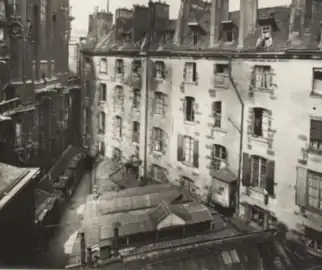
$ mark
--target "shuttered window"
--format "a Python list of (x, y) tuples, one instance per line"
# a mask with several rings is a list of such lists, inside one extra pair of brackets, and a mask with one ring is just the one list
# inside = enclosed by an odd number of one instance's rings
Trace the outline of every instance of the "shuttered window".
[(185, 105), (184, 111), (185, 115), (185, 121), (194, 122), (195, 120), (195, 98), (193, 97), (185, 97), (184, 105)]
[(272, 88), (271, 87), (271, 67), (269, 66), (255, 66), (255, 87), (258, 89), (263, 89), (263, 90)]
[(308, 172), (307, 176), (308, 192), (308, 203), (310, 207), (317, 209), (322, 209), (322, 174), (317, 172), (309, 171)]
[(116, 67), (115, 68), (116, 75), (123, 75), (124, 73), (124, 63), (122, 59), (117, 59), (115, 63)]
[(140, 89), (134, 89), (133, 92), (133, 108), (137, 108), (136, 109), (140, 108), (141, 93)]
[(322, 121), (314, 120), (312, 118), (311, 122), (310, 133), (310, 147), (312, 150), (321, 151), (322, 151)]

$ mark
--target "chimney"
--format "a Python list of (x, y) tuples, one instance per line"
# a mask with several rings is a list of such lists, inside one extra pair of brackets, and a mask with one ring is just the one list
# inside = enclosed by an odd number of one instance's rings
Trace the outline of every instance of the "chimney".
[(239, 27), (238, 44), (238, 48), (240, 49), (244, 47), (244, 42), (245, 38), (255, 30), (257, 23), (258, 0), (240, 0), (240, 18)]
[(174, 44), (179, 45), (181, 45), (183, 41), (184, 37), (185, 24), (187, 23), (187, 18), (189, 14), (190, 8), (190, 0), (181, 0), (181, 3), (178, 16), (176, 28), (174, 36)]
[(86, 247), (85, 240), (85, 234), (84, 232), (80, 232), (79, 235), (80, 239), (80, 243), (81, 257), (81, 265), (84, 266), (86, 265), (86, 254), (85, 245)]
[(218, 41), (219, 39), (220, 32), (221, 26), (221, 22), (224, 21), (228, 20), (229, 10), (229, 0), (212, 0), (211, 10), (210, 27), (210, 47), (214, 47)]
[(291, 6), (291, 10), (289, 28), (289, 40), (293, 40), (304, 36), (304, 29), (311, 26), (312, 18), (315, 14), (315, 9), (316, 1), (314, 0), (292, 0)]
[(142, 40), (147, 33), (151, 23), (147, 23), (149, 19), (149, 8), (145, 6), (135, 5), (133, 7), (133, 21), (132, 26), (133, 24), (132, 33), (132, 40), (134, 44), (140, 40)]

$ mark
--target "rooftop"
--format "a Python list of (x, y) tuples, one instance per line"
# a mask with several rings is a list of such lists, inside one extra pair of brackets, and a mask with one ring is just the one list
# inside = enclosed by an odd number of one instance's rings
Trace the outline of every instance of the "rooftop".
[[(243, 48), (237, 48), (238, 42), (240, 19), (240, 11), (229, 12), (228, 21), (222, 21), (220, 27), (220, 36), (218, 41), (214, 47), (210, 47), (210, 25), (211, 17), (209, 5), (205, 3), (201, 1), (194, 1), (188, 10), (186, 22), (180, 14), (176, 20), (168, 20), (162, 24), (162, 28), (155, 26), (153, 31), (157, 32), (150, 45), (149, 50), (166, 51), (197, 51), (206, 49), (213, 52), (219, 51), (232, 52), (230, 51), (247, 52), (282, 52), (290, 50), (299, 50), (320, 51), (320, 38), (322, 15), (322, 6), (321, 2), (313, 0), (312, 3), (312, 14), (305, 17), (304, 33), (299, 34), (295, 28), (290, 34), (291, 16), (291, 6), (279, 6), (267, 8), (259, 8), (257, 14), (257, 22), (252, 32), (244, 37), (244, 43)], [(141, 38), (138, 42), (133, 43), (131, 38), (124, 38), (120, 37), (115, 41), (115, 30), (121, 28), (123, 34), (131, 34), (134, 26), (131, 18), (121, 18), (117, 24), (108, 34), (100, 39), (97, 43), (87, 47), (88, 51), (96, 53), (111, 51), (140, 51), (146, 37), (146, 35)], [(271, 33), (272, 43), (268, 47), (260, 46), (258, 42), (262, 37), (262, 26), (267, 25), (271, 27)], [(228, 28), (233, 31), (234, 35), (232, 43), (223, 41), (223, 31)], [(192, 38), (193, 32), (197, 29), (200, 33), (197, 44), (192, 45)], [(176, 37), (179, 30), (184, 32), (182, 44), (176, 44)], [(183, 30), (179, 27), (181, 21), (184, 23)], [(163, 36), (164, 32), (166, 32), (167, 36)], [(199, 4), (204, 3), (204, 5)]]

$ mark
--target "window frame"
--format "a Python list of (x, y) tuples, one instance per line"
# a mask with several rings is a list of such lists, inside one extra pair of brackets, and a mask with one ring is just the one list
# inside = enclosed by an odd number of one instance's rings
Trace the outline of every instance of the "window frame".
[[(195, 107), (196, 101), (194, 97), (188, 96), (186, 96), (185, 98), (185, 102), (184, 119), (185, 122), (195, 122), (195, 114), (196, 116)], [(189, 111), (188, 109), (190, 106), (190, 113), (187, 112)]]
[[(307, 170), (307, 202), (308, 208), (313, 209), (320, 212), (322, 211), (322, 185), (322, 173), (317, 172), (312, 170)], [(321, 179), (313, 179), (319, 182), (315, 187), (312, 187), (310, 184), (310, 177), (312, 177), (313, 176)], [(312, 205), (310, 198), (312, 198), (311, 197), (316, 199), (319, 204), (318, 206)], [(312, 194), (310, 192), (312, 189), (316, 191), (314, 192), (319, 196), (312, 196)]]
[(131, 68), (132, 76), (133, 76), (137, 78), (141, 76), (141, 70), (139, 69), (142, 69), (142, 61), (137, 59), (135, 60), (134, 61), (133, 59)]
[(152, 169), (151, 167), (152, 175), (152, 179), (160, 183), (165, 182), (164, 171), (165, 169), (162, 167), (156, 164), (152, 164)]
[(195, 140), (194, 138), (190, 136), (184, 135), (183, 138), (183, 162), (188, 164), (192, 166), (194, 165), (194, 144)]
[(106, 125), (106, 116), (105, 112), (101, 111), (99, 113), (99, 133), (105, 134), (103, 133), (105, 133)]
[(211, 156), (212, 158), (211, 163), (212, 169), (216, 170), (216, 171), (220, 170), (220, 169), (222, 162), (226, 163), (227, 161), (227, 150), (225, 146), (217, 144), (214, 144), (212, 147), (212, 151)]
[(155, 78), (158, 79), (164, 79), (165, 77), (165, 63), (162, 61), (156, 61), (155, 64)]
[(98, 150), (99, 154), (105, 156), (106, 150), (105, 143), (102, 141), (98, 141)]
[(114, 119), (114, 128), (113, 132), (114, 136), (118, 138), (122, 138), (122, 117), (118, 116), (115, 116)]
[[(224, 32), (224, 42), (227, 43), (233, 43), (235, 39), (234, 38), (234, 33), (233, 29), (226, 29)], [(231, 40), (228, 40), (228, 36), (230, 35), (231, 36)]]
[(133, 91), (133, 108), (135, 109), (139, 109), (141, 104), (141, 90), (137, 88), (134, 88)]
[[(313, 68), (312, 75), (312, 95), (318, 96), (322, 96), (322, 68)], [(320, 84), (321, 82), (321, 88), (320, 90), (317, 86), (316, 88), (317, 83), (318, 85), (317, 80)], [(320, 74), (321, 78), (321, 79), (316, 78), (315, 74)]]
[(124, 105), (124, 100), (125, 98), (124, 93), (124, 89), (123, 87), (118, 85), (118, 87), (117, 85), (114, 89), (115, 92), (114, 93), (115, 100), (114, 98), (114, 106), (117, 107), (123, 107)]
[(107, 74), (108, 72), (108, 68), (107, 59), (103, 58), (100, 59), (99, 68), (99, 72), (102, 74)]
[[(184, 70), (185, 68), (184, 81), (187, 83), (196, 83), (197, 81), (197, 63), (195, 62), (186, 62), (185, 65)], [(191, 72), (191, 76), (190, 78), (190, 74), (187, 74)], [(191, 70), (189, 70), (190, 68), (191, 66)]]
[(222, 101), (214, 101), (212, 104), (212, 113), (214, 120), (214, 127), (217, 128), (221, 128), (222, 126)]
[[(268, 173), (268, 163), (269, 161), (267, 159), (257, 155), (252, 155), (251, 158), (251, 170), (250, 174), (251, 186), (255, 188), (265, 189), (266, 188)], [(257, 168), (256, 169), (258, 170), (255, 174), (255, 165), (259, 167)], [(258, 160), (258, 164), (255, 163), (255, 160)], [(263, 171), (264, 169), (264, 173)]]
[[(313, 137), (312, 134), (314, 129), (312, 129), (313, 123), (316, 122), (317, 122), (318, 127), (319, 125), (318, 129), (322, 130), (322, 120), (312, 119), (310, 121), (310, 130), (309, 147), (309, 151), (314, 153), (321, 154), (322, 154), (322, 137), (321, 135), (321, 139), (311, 138)], [(316, 130), (316, 127), (315, 128)], [(314, 146), (315, 145), (317, 146)]]
[(162, 153), (164, 149), (164, 137), (165, 135), (164, 130), (158, 127), (153, 127), (152, 134), (153, 132), (152, 144), (153, 142), (153, 152)]
[(164, 94), (160, 92), (155, 92), (155, 94), (154, 99), (155, 97), (154, 106), (154, 113), (155, 115), (164, 116), (165, 114), (166, 98), (165, 94)]
[(115, 75), (119, 76), (123, 76), (124, 74), (124, 60), (119, 58), (115, 60)]
[(135, 143), (139, 143), (140, 141), (140, 122), (136, 121), (133, 121), (132, 126), (132, 142)]
[(106, 102), (107, 98), (107, 87), (106, 83), (100, 83), (100, 102)]
[(269, 65), (255, 65), (254, 68), (254, 76), (255, 74), (254, 80), (255, 88), (264, 91), (270, 91), (272, 87), (272, 76), (271, 71), (272, 73), (272, 67)]

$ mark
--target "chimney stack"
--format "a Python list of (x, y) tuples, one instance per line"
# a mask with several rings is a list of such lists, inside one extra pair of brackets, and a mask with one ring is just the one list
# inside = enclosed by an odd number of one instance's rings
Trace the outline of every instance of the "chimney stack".
[(239, 27), (238, 44), (238, 48), (241, 49), (244, 47), (244, 41), (247, 36), (253, 32), (256, 27), (257, 23), (257, 22), (258, 0), (240, 0), (240, 18)]
[(80, 239), (80, 243), (81, 257), (81, 265), (84, 266), (86, 265), (86, 254), (85, 245), (86, 247), (85, 240), (85, 234), (84, 232), (80, 232), (79, 235)]
[(180, 6), (178, 18), (175, 32), (174, 37), (174, 43), (177, 45), (181, 45), (183, 41), (184, 37), (184, 31), (185, 27), (184, 27), (187, 22), (186, 21), (189, 14), (191, 1), (189, 0), (181, 0), (181, 4)]
[(304, 29), (307, 27), (310, 27), (312, 20), (312, 16), (314, 16), (315, 10), (315, 6), (317, 1), (313, 0), (292, 0), (291, 7), (291, 11), (289, 27), (289, 40), (297, 39), (299, 37), (303, 37), (304, 33)]
[(228, 20), (229, 10), (229, 0), (212, 0), (211, 10), (210, 29), (210, 47), (214, 47), (219, 40), (220, 31), (221, 27), (221, 23), (222, 21), (226, 21)]

